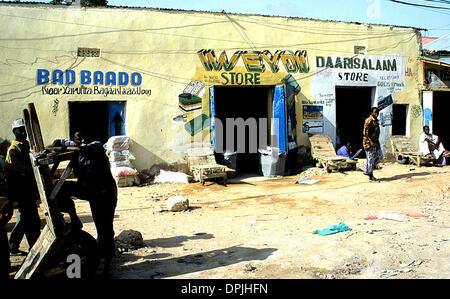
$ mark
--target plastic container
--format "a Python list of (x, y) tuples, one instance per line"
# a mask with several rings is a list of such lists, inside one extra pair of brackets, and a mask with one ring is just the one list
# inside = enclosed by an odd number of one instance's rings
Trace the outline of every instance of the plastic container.
[(286, 157), (286, 153), (278, 148), (270, 147), (264, 149), (259, 149), (260, 156), (261, 174), (266, 177), (272, 177), (283, 176), (285, 171)]
[[(229, 168), (236, 170), (237, 164), (237, 152), (225, 152), (223, 155), (223, 163)], [(229, 171), (231, 172), (227, 172), (227, 177), (230, 178), (235, 177), (236, 175), (236, 171), (233, 172)]]

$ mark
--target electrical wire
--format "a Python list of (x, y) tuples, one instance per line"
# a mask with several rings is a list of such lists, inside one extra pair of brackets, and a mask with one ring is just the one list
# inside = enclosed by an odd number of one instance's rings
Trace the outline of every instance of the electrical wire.
[(396, 0), (388, 0), (388, 1), (405, 5), (420, 7), (431, 8), (437, 9), (450, 10), (450, 8), (447, 7), (433, 6), (419, 4), (407, 2)]

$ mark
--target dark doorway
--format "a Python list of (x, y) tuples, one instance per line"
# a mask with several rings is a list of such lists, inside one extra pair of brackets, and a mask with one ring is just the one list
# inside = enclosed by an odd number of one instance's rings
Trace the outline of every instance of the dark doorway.
[(441, 91), (439, 92), (433, 92), (433, 134), (438, 135), (443, 143), (445, 149), (450, 151), (450, 128), (449, 130), (450, 121), (448, 117), (448, 113), (450, 112), (450, 92)]
[(392, 135), (406, 135), (407, 120), (408, 106), (409, 105), (403, 104), (394, 104), (393, 107), (393, 112), (392, 131)]
[[(110, 107), (115, 107), (114, 104), (123, 102), (97, 101), (92, 101), (88, 102), (69, 102), (69, 123), (70, 139), (76, 131), (81, 131), (83, 134), (86, 142), (99, 141), (103, 143), (107, 142), (110, 136), (119, 135), (122, 133), (116, 124), (122, 125), (124, 121), (121, 117), (119, 124), (117, 113)], [(125, 113), (121, 113), (123, 118)]]
[[(236, 174), (259, 174), (260, 158), (257, 149), (260, 142), (259, 138), (260, 130), (260, 119), (266, 119), (266, 127), (270, 128), (267, 120), (270, 118), (269, 113), (269, 99), (271, 99), (272, 87), (215, 87), (215, 118), (220, 120), (223, 125), (222, 143), (224, 151), (230, 151), (234, 152), (238, 151), (238, 126), (234, 126), (234, 140), (231, 140), (234, 148), (227, 148), (226, 145), (231, 141), (226, 139), (227, 132), (226, 118), (235, 120), (241, 117), (245, 122), (251, 118), (256, 120), (258, 135), (250, 137), (250, 127), (245, 125), (245, 152), (238, 152), (236, 159)], [(219, 133), (216, 126), (216, 144), (218, 144)], [(258, 140), (256, 145), (251, 145), (249, 140), (254, 140)], [(256, 153), (250, 151), (256, 147)]]
[[(336, 135), (338, 136), (336, 144), (336, 150), (347, 142), (350, 142), (354, 152), (362, 148), (363, 128), (365, 119), (370, 115), (370, 111), (372, 100), (372, 87), (336, 87)], [(364, 150), (359, 157), (364, 158)]]

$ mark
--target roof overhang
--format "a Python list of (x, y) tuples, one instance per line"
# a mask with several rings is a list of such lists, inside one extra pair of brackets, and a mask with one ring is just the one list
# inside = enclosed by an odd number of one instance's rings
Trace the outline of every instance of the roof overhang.
[(450, 57), (444, 59), (447, 61), (443, 61), (441, 57), (441, 59), (434, 59), (426, 58), (422, 57), (421, 60), (426, 63), (430, 64), (435, 65), (446, 67), (450, 67)]

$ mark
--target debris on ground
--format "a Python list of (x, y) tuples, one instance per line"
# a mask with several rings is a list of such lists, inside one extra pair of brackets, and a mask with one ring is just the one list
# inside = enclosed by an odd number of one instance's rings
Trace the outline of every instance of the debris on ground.
[(337, 233), (341, 232), (350, 231), (351, 229), (345, 223), (341, 222), (337, 225), (331, 225), (329, 226), (325, 229), (321, 230), (317, 230), (312, 233), (316, 234), (323, 235), (328, 235)]
[(409, 212), (407, 212), (403, 213), (407, 216), (417, 218), (424, 217), (428, 217), (431, 215), (421, 213)]
[(256, 267), (249, 263), (247, 264), (245, 264), (244, 267), (244, 271), (247, 272), (251, 272), (256, 270)]
[(166, 206), (167, 210), (173, 212), (185, 211), (188, 210), (189, 206), (189, 201), (186, 197), (182, 196), (173, 196), (168, 198)]
[(404, 222), (408, 222), (409, 220), (408, 218), (404, 217), (401, 215), (396, 214), (382, 211), (381, 213), (380, 211), (377, 217), (379, 218), (377, 219), (384, 219), (397, 221)]
[(181, 172), (177, 172), (167, 171), (161, 169), (159, 175), (155, 176), (154, 183), (189, 183), (191, 180), (191, 176)]
[(297, 180), (296, 181), (303, 178), (309, 178), (315, 176), (319, 176), (323, 175), (327, 173), (326, 169), (322, 168), (312, 167), (310, 168), (308, 168), (303, 171), (298, 175), (296, 176)]
[(313, 179), (303, 178), (305, 179), (302, 179), (295, 182), (298, 184), (307, 184), (309, 185), (314, 184), (320, 181), (321, 180), (315, 179), (317, 180)]
[(144, 241), (142, 235), (139, 231), (131, 230), (123, 230), (115, 239), (116, 243), (118, 246), (119, 251), (128, 251), (128, 249), (134, 250), (144, 245)]

